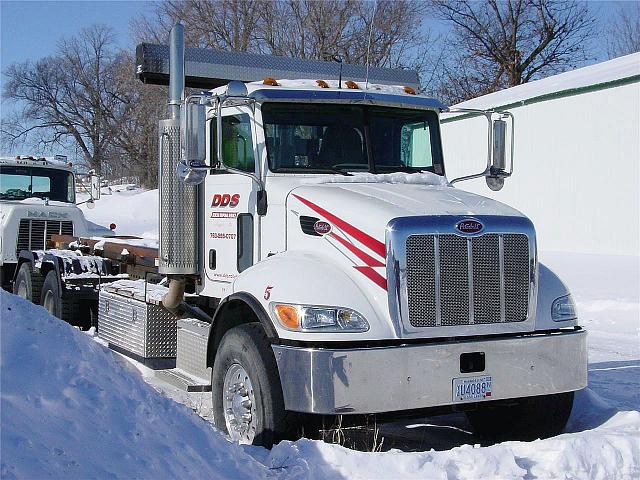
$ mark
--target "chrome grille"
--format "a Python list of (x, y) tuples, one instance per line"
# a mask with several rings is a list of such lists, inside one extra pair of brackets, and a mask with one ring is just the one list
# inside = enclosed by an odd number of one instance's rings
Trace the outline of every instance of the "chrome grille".
[(47, 248), (47, 242), (51, 240), (51, 235), (73, 235), (73, 222), (69, 221), (47, 220), (21, 219), (18, 230), (18, 238), (16, 252), (17, 255), (22, 250), (41, 250)]
[(446, 326), (469, 323), (469, 289), (467, 247), (467, 239), (453, 235), (443, 235), (438, 238), (439, 250), (438, 254), (439, 260), (440, 288), (439, 286), (441, 324)]
[(422, 281), (417, 281), (409, 282), (407, 286), (409, 298), (414, 299), (409, 304), (409, 316), (417, 322), (414, 326), (426, 327), (436, 325), (436, 301), (435, 278), (435, 261), (434, 236), (410, 236), (407, 240), (407, 264), (412, 266), (411, 270), (413, 277)]
[(528, 308), (528, 279), (529, 275), (528, 248), (528, 244), (526, 236), (522, 235), (504, 235), (504, 267), (505, 289), (505, 297), (509, 299), (505, 305), (506, 322), (516, 321), (526, 320)]
[(463, 237), (452, 234), (436, 235), (410, 235), (406, 241), (406, 265), (409, 320), (412, 327), (426, 327), (517, 322), (526, 320), (529, 306), (529, 245), (527, 236), (523, 234), (487, 234), (476, 237)]

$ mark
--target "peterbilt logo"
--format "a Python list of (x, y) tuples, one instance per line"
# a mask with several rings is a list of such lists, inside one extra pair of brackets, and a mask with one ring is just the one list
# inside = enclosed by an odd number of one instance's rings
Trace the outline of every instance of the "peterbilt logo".
[(51, 211), (47, 212), (41, 211), (28, 211), (27, 214), (28, 217), (43, 218), (66, 218), (68, 217), (68, 213), (55, 212)]
[(461, 221), (456, 224), (456, 229), (461, 232), (467, 234), (472, 234), (477, 233), (483, 230), (484, 226), (481, 222), (471, 219)]
[(315, 232), (320, 235), (328, 234), (331, 230), (331, 225), (328, 223), (324, 221), (319, 220), (317, 221), (316, 221), (313, 227)]

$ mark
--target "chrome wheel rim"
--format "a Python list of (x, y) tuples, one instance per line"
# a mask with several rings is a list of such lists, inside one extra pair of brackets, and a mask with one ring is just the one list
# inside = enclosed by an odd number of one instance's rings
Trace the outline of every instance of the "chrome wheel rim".
[(55, 300), (53, 292), (49, 291), (47, 291), (42, 305), (50, 314), (55, 315)]
[(17, 292), (18, 296), (26, 300), (28, 300), (27, 295), (27, 289), (26, 282), (23, 281), (18, 284), (18, 290)]
[(232, 440), (245, 444), (251, 444), (256, 434), (256, 414), (254, 393), (252, 384), (247, 372), (240, 364), (235, 363), (230, 366), (225, 375), (224, 381), (223, 392), (224, 415), (227, 431)]

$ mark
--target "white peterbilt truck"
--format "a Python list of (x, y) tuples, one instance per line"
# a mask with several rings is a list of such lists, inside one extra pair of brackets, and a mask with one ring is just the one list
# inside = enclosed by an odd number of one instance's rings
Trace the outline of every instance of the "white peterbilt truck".
[[(142, 280), (101, 285), (97, 333), (115, 349), (160, 369), (162, 375), (187, 389), (211, 390), (216, 425), (237, 441), (270, 446), (325, 415), (402, 414), (449, 409), (464, 411), (478, 434), (494, 439), (545, 437), (561, 432), (569, 416), (575, 391), (586, 387), (586, 331), (579, 326), (569, 290), (555, 274), (538, 262), (534, 226), (523, 214), (499, 202), (459, 190), (446, 177), (439, 128), (440, 116), (452, 112), (439, 101), (414, 94), (417, 80), (410, 72), (358, 67), (192, 49), (184, 50), (181, 24), (172, 29), (170, 47), (143, 44), (138, 47), (138, 73), (145, 82), (169, 83), (169, 119), (159, 122), (160, 244), (157, 258), (161, 286)], [(490, 187), (498, 190), (512, 170), (513, 119), (507, 112), (470, 112), (488, 118), (488, 154), (486, 171), (469, 177), (485, 176)], [(185, 86), (221, 86), (202, 93), (185, 95)], [(318, 80), (277, 81), (296, 72)]]

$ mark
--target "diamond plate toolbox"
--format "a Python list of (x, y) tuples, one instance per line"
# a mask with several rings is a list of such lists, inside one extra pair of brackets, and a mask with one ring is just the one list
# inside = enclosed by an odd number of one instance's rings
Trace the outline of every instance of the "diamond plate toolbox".
[(177, 325), (175, 317), (159, 305), (148, 304), (140, 300), (109, 292), (102, 289), (99, 295), (98, 336), (106, 341), (111, 345), (118, 347), (146, 359), (159, 358), (175, 358), (177, 349)]

